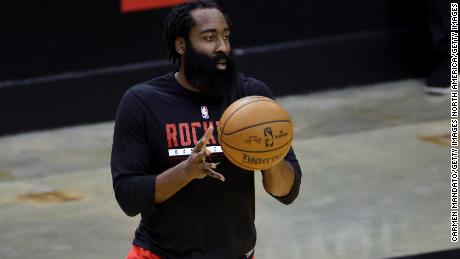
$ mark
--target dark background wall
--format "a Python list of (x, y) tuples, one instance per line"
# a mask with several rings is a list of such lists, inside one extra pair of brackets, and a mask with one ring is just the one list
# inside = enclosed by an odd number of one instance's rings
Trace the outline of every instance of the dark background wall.
[[(162, 37), (163, 20), (170, 8), (121, 13), (119, 0), (100, 0), (96, 1), (35, 1), (15, 3), (1, 3), (0, 16), (0, 135), (23, 131), (110, 120), (114, 118), (116, 108), (123, 92), (134, 83), (144, 81), (172, 69), (167, 62)], [(219, 3), (230, 16), (233, 24), (232, 41), (242, 71), (265, 81), (277, 95), (304, 93), (321, 90), (424, 75), (430, 46), (426, 33), (423, 1), (374, 0), (336, 1), (270, 1), (254, 0), (250, 1), (222, 0)]]

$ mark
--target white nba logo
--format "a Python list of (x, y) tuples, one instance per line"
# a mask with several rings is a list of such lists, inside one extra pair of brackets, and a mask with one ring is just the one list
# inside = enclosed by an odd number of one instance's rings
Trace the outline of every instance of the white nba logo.
[(201, 110), (202, 118), (205, 119), (209, 119), (208, 108), (205, 106), (201, 106)]

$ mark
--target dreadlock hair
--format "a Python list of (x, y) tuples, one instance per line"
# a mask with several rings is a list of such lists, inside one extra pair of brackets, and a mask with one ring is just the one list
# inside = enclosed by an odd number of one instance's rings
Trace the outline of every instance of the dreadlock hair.
[[(190, 12), (196, 9), (216, 8), (223, 13), (223, 10), (217, 5), (215, 1), (211, 0), (200, 0), (196, 1), (192, 1), (181, 4), (173, 8), (168, 15), (165, 20), (164, 27), (165, 27), (164, 34), (164, 39), (166, 44), (168, 55), (168, 59), (174, 63), (177, 61), (180, 63), (180, 55), (176, 51), (175, 45), (175, 41), (177, 37), (181, 37), (188, 41), (189, 34), (192, 28), (195, 24), (194, 20), (190, 14)], [(230, 21), (228, 17), (224, 13), (224, 15), (230, 27)]]

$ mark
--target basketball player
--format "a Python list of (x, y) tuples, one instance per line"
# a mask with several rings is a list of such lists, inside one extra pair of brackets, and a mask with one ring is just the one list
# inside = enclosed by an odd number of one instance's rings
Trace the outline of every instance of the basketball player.
[[(120, 207), (129, 216), (141, 214), (142, 218), (136, 231), (132, 247), (127, 258), (197, 258), (224, 259), (253, 258), (256, 235), (254, 222), (255, 214), (254, 173), (238, 168), (224, 157), (217, 141), (217, 129), (222, 112), (234, 101), (245, 96), (254, 95), (273, 97), (266, 85), (260, 81), (237, 73), (231, 56), (230, 39), (230, 24), (228, 19), (213, 1), (186, 2), (174, 8), (166, 18), (165, 37), (170, 59), (179, 66), (177, 70), (131, 88), (125, 93), (118, 108), (114, 131), (111, 165), (114, 192)], [(292, 148), (282, 162), (263, 172), (263, 184), (267, 192), (284, 204), (290, 204), (297, 197), (301, 180), (301, 170)]]

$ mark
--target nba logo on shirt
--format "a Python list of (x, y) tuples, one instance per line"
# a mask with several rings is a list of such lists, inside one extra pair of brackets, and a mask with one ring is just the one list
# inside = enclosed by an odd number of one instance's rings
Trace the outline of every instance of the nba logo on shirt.
[(202, 118), (205, 119), (209, 119), (208, 108), (205, 106), (201, 106), (201, 110)]

